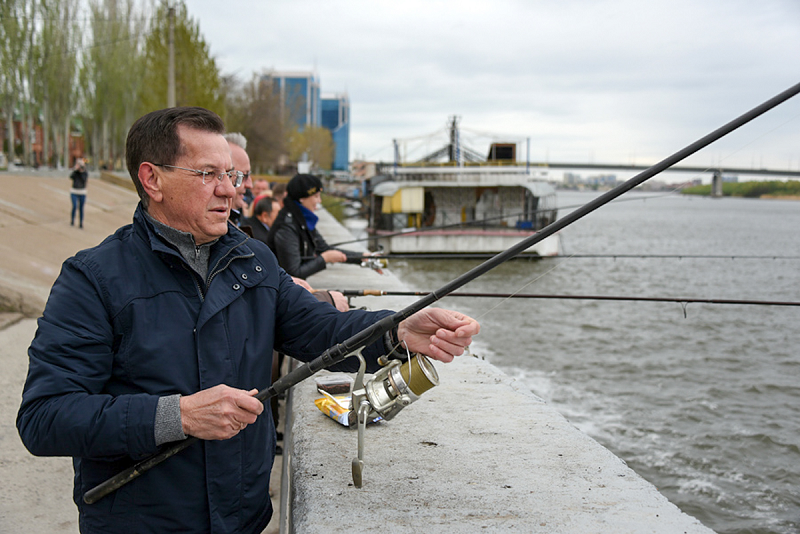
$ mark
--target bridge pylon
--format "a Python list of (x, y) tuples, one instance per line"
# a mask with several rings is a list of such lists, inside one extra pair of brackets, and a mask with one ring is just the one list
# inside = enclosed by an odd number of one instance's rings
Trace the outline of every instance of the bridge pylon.
[(720, 170), (714, 170), (713, 173), (711, 187), (711, 197), (723, 197), (723, 190), (722, 186), (723, 182), (722, 178), (722, 174)]

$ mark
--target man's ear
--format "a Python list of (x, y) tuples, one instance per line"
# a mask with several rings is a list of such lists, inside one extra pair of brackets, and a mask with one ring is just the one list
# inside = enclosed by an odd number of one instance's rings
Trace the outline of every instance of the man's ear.
[(154, 165), (148, 162), (142, 162), (138, 170), (138, 178), (145, 192), (150, 198), (151, 202), (161, 202), (163, 198), (163, 194), (161, 190), (161, 179), (160, 174), (156, 173)]

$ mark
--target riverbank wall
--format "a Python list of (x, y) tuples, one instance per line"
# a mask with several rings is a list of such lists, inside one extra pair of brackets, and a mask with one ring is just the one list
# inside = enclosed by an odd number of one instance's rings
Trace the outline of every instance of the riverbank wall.
[[(352, 486), (350, 462), (357, 456), (357, 433), (322, 414), (313, 403), (317, 395), (313, 377), (297, 385), (289, 394), (283, 456), (275, 473), (283, 478), (279, 515), (281, 532), (366, 532), (370, 531), (598, 533), (709, 533), (708, 529), (670, 503), (653, 487), (602, 446), (573, 427), (567, 420), (521, 384), (478, 356), (462, 356), (450, 364), (435, 364), (442, 382), (390, 420), (367, 427), (362, 488)], [(41, 172), (29, 175), (19, 172), (0, 173), (4, 193), (0, 202), (0, 295), (9, 295), (0, 326), (0, 358), (6, 371), (0, 379), (0, 461), (4, 475), (0, 480), (0, 532), (77, 533), (77, 512), (72, 500), (72, 471), (70, 458), (34, 458), (23, 447), (16, 432), (15, 419), (27, 367), (27, 347), (35, 332), (36, 320), (64, 259), (84, 248), (94, 246), (120, 226), (129, 223), (138, 200), (134, 191), (97, 179), (90, 181), (84, 230), (69, 225), (69, 181), (65, 174)], [(308, 280), (316, 288), (405, 290), (389, 268), (385, 274), (351, 265), (334, 265)], [(401, 309), (412, 301), (399, 297), (364, 297), (351, 300), (356, 307)], [(324, 211), (319, 228), (331, 243), (350, 239), (349, 233)]]
[[(379, 530), (437, 533), (464, 532), (614, 533), (709, 533), (708, 529), (676, 507), (611, 452), (570, 424), (565, 418), (520, 383), (477, 355), (463, 355), (450, 364), (435, 363), (441, 383), (402, 411), (394, 419), (368, 426), (365, 433), (363, 488), (354, 487), (350, 467), (358, 452), (356, 429), (344, 427), (321, 413), (313, 403), (319, 396), (313, 378), (298, 384), (291, 393), (289, 422), (284, 441), (284, 501), (282, 505), (282, 531), (303, 533), (368, 532)], [(336, 264), (308, 279), (315, 288), (409, 290), (387, 269), (384, 274), (351, 265)], [(350, 299), (354, 307), (401, 310), (414, 300), (401, 297), (362, 297)], [(321, 213), (319, 227), (330, 244), (352, 240), (352, 236), (327, 213)]]

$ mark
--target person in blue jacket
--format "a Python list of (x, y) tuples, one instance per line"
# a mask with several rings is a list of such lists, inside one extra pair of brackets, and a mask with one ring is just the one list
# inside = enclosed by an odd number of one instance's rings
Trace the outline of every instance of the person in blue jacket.
[[(252, 395), (270, 383), (272, 347), (301, 360), (312, 360), (330, 346), (348, 338), (391, 312), (341, 311), (312, 297), (283, 271), (266, 245), (250, 238), (228, 222), (231, 201), (243, 177), (233, 166), (221, 118), (203, 108), (171, 108), (146, 114), (131, 127), (126, 144), (128, 168), (141, 200), (130, 223), (97, 245), (66, 260), (53, 287), (29, 350), (29, 369), (16, 424), (25, 446), (36, 456), (73, 456), (75, 475), (74, 494), (82, 533), (167, 532), (261, 533), (272, 515), (268, 485), (275, 447), (275, 429), (269, 411)], [(428, 308), (401, 322), (394, 332), (364, 349), (371, 368), (396, 340), (404, 340), (409, 349), (446, 362), (464, 351), (480, 328), (475, 320), (456, 312)], [(191, 436), (201, 440), (92, 505), (83, 503), (84, 492), (160, 449), (160, 445)]]

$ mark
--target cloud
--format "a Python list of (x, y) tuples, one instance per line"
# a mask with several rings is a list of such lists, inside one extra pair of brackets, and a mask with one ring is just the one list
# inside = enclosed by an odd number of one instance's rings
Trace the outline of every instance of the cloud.
[[(646, 2), (627, 0), (500, 0), (495, 2), (442, 0), (395, 2), (283, 0), (268, 2), (240, 0), (233, 9), (221, 10), (217, 2), (190, 0), (189, 6), (224, 71), (245, 77), (264, 69), (318, 71), (324, 92), (348, 91), (352, 105), (351, 155), (371, 155), (390, 160), (392, 139), (417, 137), (445, 127), (449, 115), (461, 115), (463, 127), (531, 139), (532, 153), (550, 160), (593, 157), (595, 161), (654, 162), (798, 81), (800, 58), (800, 4), (792, 0), (765, 0), (755, 3), (739, 0), (653, 0)], [(750, 135), (735, 136), (703, 155), (708, 161), (728, 157), (743, 165), (759, 161), (770, 166), (800, 168), (800, 128), (780, 125), (798, 114), (799, 106), (793, 102), (747, 129)]]

